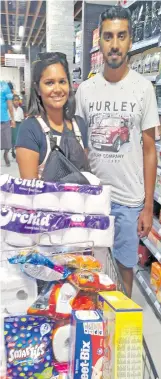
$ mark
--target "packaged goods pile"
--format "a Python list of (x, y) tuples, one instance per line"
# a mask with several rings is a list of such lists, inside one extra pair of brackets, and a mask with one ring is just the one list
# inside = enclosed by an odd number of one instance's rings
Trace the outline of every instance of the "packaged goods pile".
[[(81, 378), (94, 379), (99, 378), (108, 379), (125, 377), (134, 373), (138, 379), (142, 379), (142, 309), (117, 290), (117, 285), (112, 278), (103, 272), (102, 264), (94, 256), (94, 247), (101, 250), (101, 246), (107, 247), (113, 245), (114, 227), (114, 218), (111, 225), (110, 206), (110, 188), (99, 186), (86, 186), (64, 185), (45, 183), (37, 180), (29, 181), (2, 176), (0, 180), (1, 186), (1, 214), (0, 223), (3, 239), (1, 255), (0, 282), (2, 293), (0, 341), (1, 350), (0, 369), (0, 377), (7, 379), (74, 379)], [(33, 246), (32, 234), (41, 236), (45, 231), (47, 238), (42, 239), (43, 243)], [(66, 233), (73, 231), (72, 245), (67, 244), (70, 238), (65, 239), (63, 233), (65, 229)], [(126, 322), (121, 329), (118, 324), (123, 311)], [(86, 230), (88, 234), (81, 239), (81, 230)], [(62, 234), (59, 245), (57, 235), (61, 230)], [(75, 206), (80, 209), (80, 214), (74, 213)], [(55, 197), (57, 202), (57, 207), (53, 213)], [(37, 202), (36, 196), (41, 196), (41, 200)], [(99, 233), (108, 232), (109, 237)], [(91, 207), (90, 216), (86, 211)], [(39, 205), (33, 209), (34, 202)], [(122, 345), (123, 353), (118, 349)], [(53, 239), (48, 235), (53, 233)], [(30, 237), (31, 241), (25, 246)], [(63, 195), (67, 200), (62, 200)], [(64, 205), (60, 206), (61, 201)]]

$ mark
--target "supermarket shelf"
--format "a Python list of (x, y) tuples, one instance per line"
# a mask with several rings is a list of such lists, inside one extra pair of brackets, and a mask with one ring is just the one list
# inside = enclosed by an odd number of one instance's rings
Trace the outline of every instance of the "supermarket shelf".
[(161, 252), (158, 251), (158, 250), (150, 240), (146, 237), (145, 237), (141, 239), (142, 241), (145, 245), (150, 251), (154, 257), (158, 260), (159, 263), (161, 263)]
[(161, 236), (161, 224), (160, 224), (158, 219), (154, 216), (153, 219), (153, 226), (156, 232)]
[(138, 283), (149, 304), (152, 308), (154, 312), (161, 322), (161, 305), (158, 301), (155, 294), (151, 288), (150, 285), (150, 276), (149, 272), (137, 266), (134, 270), (134, 274), (136, 282)]
[(158, 108), (158, 112), (160, 116), (161, 114), (161, 108)]
[(90, 53), (93, 53), (99, 51), (99, 46), (97, 46), (93, 47), (90, 51)]
[(159, 152), (161, 152), (161, 141), (157, 141), (155, 144), (156, 146), (156, 150)]
[(152, 82), (155, 82), (158, 75), (159, 74), (150, 75), (147, 74), (143, 75), (146, 79)]
[(155, 190), (154, 195), (154, 200), (157, 201), (161, 206), (161, 195), (159, 195)]
[(156, 80), (156, 86), (160, 86), (161, 84), (161, 77), (158, 77), (160, 78)]
[(145, 49), (151, 46), (154, 46), (158, 44), (159, 40), (159, 36), (151, 38), (150, 39), (144, 40), (134, 43), (130, 51), (130, 53), (134, 53), (132, 52), (139, 50), (146, 48)]

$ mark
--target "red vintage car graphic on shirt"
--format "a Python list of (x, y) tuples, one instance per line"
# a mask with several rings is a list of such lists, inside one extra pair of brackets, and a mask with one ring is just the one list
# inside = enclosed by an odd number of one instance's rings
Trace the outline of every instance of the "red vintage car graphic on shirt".
[(99, 127), (95, 127), (92, 129), (91, 136), (91, 143), (93, 147), (93, 148), (101, 150), (111, 150), (117, 152), (119, 152), (120, 149), (122, 144), (129, 142), (130, 133), (129, 128), (129, 120), (124, 118), (118, 118), (110, 118), (104, 119)]

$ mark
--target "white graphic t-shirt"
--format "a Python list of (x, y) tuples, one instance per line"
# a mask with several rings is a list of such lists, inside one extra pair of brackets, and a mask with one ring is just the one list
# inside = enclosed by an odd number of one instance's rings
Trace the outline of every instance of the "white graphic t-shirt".
[(129, 70), (127, 76), (122, 80), (116, 83), (111, 83), (105, 80), (102, 74), (100, 73), (82, 83), (79, 87), (76, 95), (77, 107), (76, 114), (84, 118), (89, 127), (89, 147), (89, 158), (92, 172), (100, 178), (102, 184), (110, 184), (112, 187), (112, 200), (116, 203), (133, 207), (141, 205), (144, 200), (143, 154), (141, 142), (142, 131), (152, 128), (159, 125), (159, 118), (155, 93), (151, 82), (133, 70)]

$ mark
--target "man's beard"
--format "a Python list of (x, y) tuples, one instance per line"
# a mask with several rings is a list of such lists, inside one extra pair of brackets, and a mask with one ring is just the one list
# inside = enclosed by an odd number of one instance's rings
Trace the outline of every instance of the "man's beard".
[(108, 57), (105, 57), (105, 62), (107, 65), (109, 67), (113, 69), (117, 69), (121, 67), (127, 58), (128, 54), (128, 52), (121, 60), (120, 62), (114, 61), (109, 62)]

